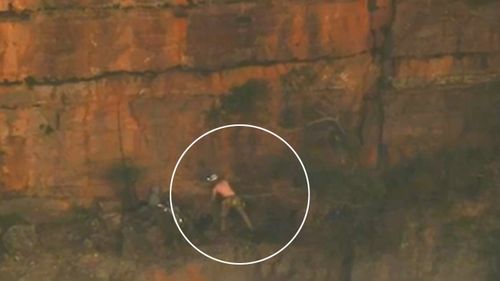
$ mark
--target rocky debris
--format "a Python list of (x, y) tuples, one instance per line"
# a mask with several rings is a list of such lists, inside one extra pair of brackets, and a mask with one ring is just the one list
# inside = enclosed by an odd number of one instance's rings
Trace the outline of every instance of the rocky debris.
[(151, 207), (157, 207), (158, 205), (158, 204), (162, 203), (161, 200), (160, 187), (156, 186), (155, 186), (151, 189), (150, 194), (148, 200), (148, 205)]
[(17, 281), (30, 281), (34, 280), (45, 281), (53, 281), (56, 277), (61, 267), (61, 263), (62, 261), (53, 256), (49, 254), (45, 254), (30, 263), (29, 268), (26, 273), (21, 276)]
[[(73, 250), (81, 246), (77, 240), (72, 240), (73, 248), (70, 252), (55, 248), (42, 251), (34, 251), (30, 258), (17, 260), (13, 257), (0, 264), (0, 281), (65, 281), (69, 280), (82, 281), (131, 281), (196, 280), (205, 281), (220, 280), (220, 275), (229, 280), (244, 281), (264, 281), (287, 280), (321, 281), (340, 280), (342, 264), (342, 253), (330, 252), (329, 243), (339, 242), (334, 239), (330, 240), (314, 241), (314, 244), (294, 243), (278, 256), (258, 265), (241, 267), (231, 267), (215, 263), (196, 254), (179, 251), (167, 253), (158, 252), (166, 249), (161, 240), (162, 233), (153, 221), (144, 221), (141, 216), (135, 217), (126, 216), (123, 227), (124, 245), (123, 253), (104, 253), (91, 248), (86, 251)], [(395, 249), (393, 254), (375, 254), (356, 259), (352, 265), (352, 280), (383, 280), (388, 275), (399, 280), (419, 280), (415, 274), (419, 269), (425, 271), (426, 276), (438, 276), (439, 280), (445, 280), (450, 274), (458, 280), (469, 280), (480, 270), (487, 271), (485, 262), (477, 262), (481, 257), (471, 253), (474, 245), (462, 246), (455, 250), (444, 250), (439, 244), (436, 225), (423, 227), (423, 231), (407, 220), (410, 233), (408, 246)], [(252, 246), (246, 241), (235, 241), (229, 244), (208, 245), (208, 252), (226, 260), (250, 261), (262, 257), (280, 246), (272, 243), (258, 243)], [(80, 227), (77, 223), (60, 228), (42, 228), (41, 232), (50, 230), (53, 237), (58, 240), (69, 232), (67, 228)], [(450, 263), (443, 261), (440, 252), (450, 256)], [(455, 264), (460, 270), (464, 275), (457, 274)], [(53, 231), (62, 231), (62, 235), (55, 235)], [(328, 231), (323, 227), (317, 231)], [(439, 264), (436, 272), (434, 263)], [(371, 249), (364, 249), (367, 254)], [(361, 248), (356, 250), (361, 254)]]
[(94, 254), (83, 255), (79, 258), (76, 264), (75, 270), (94, 279), (99, 280), (109, 280), (117, 265), (117, 259), (113, 257), (107, 256), (102, 255), (97, 253), (92, 253)]
[[(259, 275), (259, 280), (307, 280), (323, 281), (338, 280), (333, 277), (338, 275), (340, 269), (339, 256), (333, 255), (328, 253), (327, 247), (319, 245), (309, 245), (309, 249), (302, 247), (293, 247), (289, 248), (281, 254), (261, 264), (257, 268)], [(312, 251), (315, 253), (311, 255)]]
[(106, 252), (110, 251), (113, 252), (119, 252), (121, 249), (121, 229), (113, 232), (108, 231), (108, 230), (100, 219), (93, 219), (87, 223), (88, 227), (93, 230), (90, 231), (88, 239), (85, 240), (83, 245), (87, 248), (91, 247), (93, 249)]
[(143, 257), (165, 257), (167, 253), (167, 246), (172, 247), (175, 245), (167, 243), (167, 234), (158, 220), (160, 218), (167, 215), (157, 208), (153, 208), (148, 211), (149, 217), (145, 217), (144, 213), (137, 216), (130, 215), (126, 219), (121, 230), (122, 244), (122, 256), (129, 259), (135, 259)]
[(291, 272), (293, 269), (293, 264), (292, 264), (294, 257), (290, 255), (286, 255), (280, 259), (275, 266), (274, 271), (275, 276), (279, 278), (284, 278), (289, 277)]
[(111, 232), (115, 232), (120, 230), (122, 225), (122, 206), (120, 202), (116, 201), (101, 201), (97, 202), (98, 212), (98, 216), (103, 223), (107, 231)]
[(146, 240), (142, 234), (136, 229), (132, 226), (124, 226), (122, 230), (122, 256), (131, 259), (136, 259), (142, 256), (146, 256), (152, 254), (152, 247), (146, 243)]
[(111, 276), (110, 275), (109, 281), (128, 281), (137, 280), (136, 277), (137, 273), (139, 270), (137, 263), (130, 260), (119, 260), (114, 271)]
[(87, 249), (93, 249), (95, 248), (94, 244), (92, 240), (87, 238), (88, 239), (84, 239), (83, 242), (83, 246)]
[(2, 236), (2, 241), (5, 248), (8, 254), (10, 255), (19, 257), (28, 256), (32, 254), (38, 241), (38, 237), (35, 225), (16, 225), (9, 228)]
[[(59, 265), (54, 267), (56, 273), (54, 277), (49, 280), (58, 281), (74, 280), (81, 281), (107, 281), (112, 280), (113, 276), (118, 272), (118, 268), (121, 263), (119, 257), (106, 255), (97, 252), (85, 253), (81, 253), (75, 252), (74, 255), (65, 260), (59, 259)], [(33, 281), (37, 279), (29, 279)]]

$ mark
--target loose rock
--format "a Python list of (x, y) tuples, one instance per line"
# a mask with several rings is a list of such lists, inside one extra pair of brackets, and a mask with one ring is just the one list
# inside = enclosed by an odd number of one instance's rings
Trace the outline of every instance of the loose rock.
[(2, 241), (5, 248), (8, 254), (15, 256), (27, 256), (31, 254), (37, 243), (38, 239), (35, 226), (33, 225), (16, 225), (11, 227), (3, 234)]

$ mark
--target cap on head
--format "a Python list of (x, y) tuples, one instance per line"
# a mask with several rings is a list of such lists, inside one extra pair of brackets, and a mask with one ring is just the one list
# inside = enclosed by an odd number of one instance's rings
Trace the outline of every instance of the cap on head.
[(206, 181), (209, 182), (213, 182), (217, 180), (219, 178), (217, 174), (211, 174), (211, 175), (206, 177)]

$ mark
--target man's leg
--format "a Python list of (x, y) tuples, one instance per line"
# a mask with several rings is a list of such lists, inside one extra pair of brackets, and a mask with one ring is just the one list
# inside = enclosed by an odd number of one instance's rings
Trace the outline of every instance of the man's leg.
[(221, 208), (221, 215), (220, 228), (221, 232), (224, 232), (226, 229), (226, 220), (230, 210), (230, 205), (227, 198), (226, 200), (223, 200)]
[(241, 206), (237, 206), (236, 208), (238, 212), (243, 219), (248, 228), (253, 231), (253, 227), (251, 222), (243, 207)]

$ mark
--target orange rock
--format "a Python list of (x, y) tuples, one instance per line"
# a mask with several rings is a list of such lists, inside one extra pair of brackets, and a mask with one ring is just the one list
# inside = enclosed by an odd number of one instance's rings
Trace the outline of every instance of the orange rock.
[(425, 81), (431, 81), (440, 77), (446, 76), (451, 74), (452, 66), (453, 68), (454, 58), (451, 56), (446, 56), (440, 58), (424, 60), (414, 59), (401, 60), (397, 65), (395, 71), (397, 79), (421, 79)]
[[(212, 9), (201, 8), (186, 11), (188, 17), (177, 17), (172, 9), (132, 9), (126, 12), (120, 9), (90, 10), (69, 9), (55, 13), (33, 12), (27, 20), (17, 21), (4, 21), (0, 23), (0, 44), (4, 46), (0, 56), (0, 79), (8, 81), (19, 81), (31, 76), (38, 80), (48, 79), (53, 80), (91, 77), (110, 72), (127, 71), (131, 72), (160, 71), (177, 66), (200, 68), (211, 68), (230, 67), (241, 64), (296, 60), (308, 60), (324, 56), (338, 57), (351, 55), (370, 50), (372, 43), (369, 15), (364, 0), (352, 2), (338, 3), (291, 4), (273, 8), (261, 5), (254, 5), (242, 10), (236, 5), (223, 6)], [(23, 7), (29, 2), (15, 2), (16, 7)], [(93, 5), (98, 2), (83, 2), (79, 5)]]
[(263, 6), (256, 6), (244, 11), (239, 10), (238, 7), (227, 7), (208, 10), (202, 9), (196, 10), (189, 14), (189, 24), (187, 44), (187, 56), (193, 58), (195, 66), (212, 69), (231, 66), (251, 61), (256, 62), (295, 60), (306, 60), (324, 56), (338, 57), (351, 55), (365, 51), (371, 48), (370, 20), (365, 1), (357, 1), (345, 3), (331, 3), (293, 4), (271, 8)]
[(4, 185), (4, 192), (26, 192), (28, 185), (28, 174), (26, 170), (28, 159), (28, 155), (26, 154), (25, 139), (21, 137), (8, 137), (3, 144), (2, 153), (2, 160), (3, 158), (2, 168), (0, 172), (2, 176), (2, 181)]
[(307, 11), (305, 6), (290, 6), (290, 11), (289, 11), (292, 15), (290, 26), (290, 36), (288, 44), (290, 51), (293, 55), (293, 59), (307, 59), (309, 54), (308, 55), (309, 47), (309, 36), (308, 31), (306, 25), (306, 13)]
[(165, 272), (165, 271), (158, 269), (154, 271), (153, 276), (153, 281), (169, 281)]
[(189, 4), (189, 1), (187, 0), (174, 0), (174, 4), (181, 6), (185, 6)]
[(399, 88), (412, 87), (433, 84), (468, 84), (487, 81), (495, 78), (500, 75), (500, 54), (491, 53), (493, 54), (469, 55), (458, 57), (449, 55), (433, 58), (407, 58), (409, 59), (402, 58), (395, 61), (394, 76), (394, 85)]
[(365, 167), (376, 167), (378, 163), (379, 159), (378, 147), (378, 143), (377, 145), (373, 145), (364, 149), (363, 150), (361, 154), (362, 158), (360, 159), (359, 160), (362, 166)]
[(195, 264), (189, 264), (187, 267), (186, 271), (188, 272), (189, 280), (192, 281), (206, 281), (207, 279), (202, 276), (201, 272), (201, 268), (199, 265)]
[(374, 30), (379, 30), (382, 28), (389, 26), (392, 20), (392, 14), (391, 9), (387, 8), (382, 8), (384, 9), (378, 9), (374, 11), (370, 14), (371, 18), (371, 28)]
[(403, 89), (384, 93), (384, 112), (383, 143), (387, 145), (389, 160), (394, 163), (415, 157), (417, 155), (432, 153), (445, 149), (449, 150), (454, 147), (476, 146), (482, 144), (486, 145), (497, 138), (498, 122), (492, 122), (498, 119), (498, 112), (495, 105), (500, 99), (493, 88), (489, 88), (486, 84), (477, 84), (466, 87), (431, 88)]
[(376, 7), (379, 8), (389, 8), (391, 6), (391, 2), (393, 1), (396, 2), (393, 0), (378, 0), (374, 1), (376, 2)]
[(0, 11), (12, 10), (16, 11), (33, 10), (43, 10), (48, 8), (53, 9), (63, 9), (68, 7), (91, 8), (101, 8), (114, 6), (118, 6), (123, 8), (144, 7), (156, 7), (164, 5), (173, 6), (186, 6), (189, 4), (188, 0), (75, 0), (71, 1), (63, 0), (10, 0), (0, 2)]
[(397, 1), (395, 19), (392, 30), (394, 41), (394, 47), (392, 55), (396, 57), (407, 56), (418, 57), (442, 55), (458, 53), (462, 54), (482, 52), (500, 52), (500, 31), (498, 23), (498, 13), (500, 6), (499, 1), (488, 1), (481, 7), (471, 8), (470, 2), (466, 1), (453, 2), (452, 6), (449, 1), (430, 1), (424, 2), (417, 0), (410, 0), (406, 1)]
[(365, 0), (343, 3), (336, 3), (321, 5), (317, 6), (317, 10), (320, 15), (320, 25), (328, 28), (330, 32), (326, 32), (328, 38), (322, 38), (322, 44), (328, 51), (340, 56), (354, 54), (369, 50), (372, 46), (372, 40), (370, 31), (370, 19)]
[[(373, 86), (378, 76), (377, 69), (369, 54), (328, 63), (280, 64), (268, 66), (252, 66), (205, 74), (183, 71), (171, 71), (154, 77), (121, 75), (108, 77), (88, 82), (69, 83), (53, 86), (34, 86), (30, 89), (23, 85), (0, 86), (0, 104), (12, 109), (0, 111), (0, 150), (5, 151), (5, 156), (0, 168), (9, 172), (3, 172), (2, 181), (11, 188), (33, 193), (41, 196), (52, 195), (75, 197), (89, 201), (96, 196), (107, 197), (117, 196), (118, 187), (106, 179), (106, 172), (114, 165), (120, 164), (123, 157), (130, 159), (142, 172), (137, 188), (141, 195), (146, 195), (152, 184), (169, 182), (170, 174), (181, 152), (198, 136), (213, 125), (207, 123), (207, 113), (219, 97), (227, 94), (235, 87), (242, 86), (250, 80), (266, 81), (269, 93), (264, 103), (269, 114), (266, 123), (256, 123), (273, 130), (278, 130), (277, 125), (283, 103), (282, 76), (294, 69), (312, 73), (318, 78), (307, 83), (311, 90), (303, 93), (302, 99), (312, 100), (335, 89), (336, 105), (356, 119), (360, 111), (364, 93)], [(272, 144), (258, 144), (254, 155), (264, 155), (272, 148)], [(291, 135), (293, 144), (300, 145), (300, 135), (284, 132), (284, 136)], [(221, 139), (221, 147), (234, 145), (230, 139)], [(195, 163), (187, 163), (187, 171), (192, 173)], [(220, 168), (229, 170), (232, 163), (228, 162), (226, 167)], [(229, 159), (238, 159), (228, 154)]]
[(0, 11), (16, 10), (20, 11), (21, 10), (33, 9), (35, 7), (39, 4), (39, 0), (12, 0), (10, 1), (2, 1), (0, 4)]
[(175, 18), (170, 10), (143, 11), (135, 10), (125, 13), (119, 10), (89, 11), (70, 10), (63, 13), (46, 14), (42, 13), (35, 13), (29, 21), (4, 22), (0, 23), (0, 42), (5, 46), (4, 51), (0, 53), (1, 69), (0, 76), (2, 80), (13, 81), (21, 80), (29, 76), (39, 79), (66, 79), (74, 77), (82, 78), (98, 75), (105, 72), (124, 71), (139, 71), (154, 70), (159, 71), (182, 63), (184, 40), (186, 24), (184, 19)]

